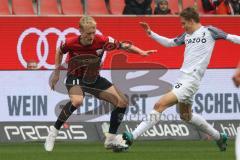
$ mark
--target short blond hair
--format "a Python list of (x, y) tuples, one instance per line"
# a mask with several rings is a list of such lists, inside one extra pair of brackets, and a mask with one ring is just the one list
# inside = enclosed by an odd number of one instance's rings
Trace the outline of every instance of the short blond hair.
[(96, 27), (96, 23), (97, 24), (94, 18), (90, 16), (84, 16), (80, 19), (79, 26), (82, 30), (84, 27), (85, 26), (92, 26)]

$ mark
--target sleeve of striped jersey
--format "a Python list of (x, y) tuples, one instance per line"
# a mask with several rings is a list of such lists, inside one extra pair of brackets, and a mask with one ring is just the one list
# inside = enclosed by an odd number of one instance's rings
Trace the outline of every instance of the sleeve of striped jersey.
[(120, 47), (120, 44), (118, 40), (116, 40), (110, 36), (101, 36), (101, 38), (103, 41), (104, 46), (107, 47), (108, 46), (112, 46), (109, 48), (113, 47), (112, 50), (117, 49), (121, 48)]
[(119, 41), (118, 41), (113, 38), (109, 36), (108, 37), (108, 43), (113, 43), (117, 45), (118, 47), (119, 45)]
[(240, 36), (236, 35), (228, 34), (226, 39), (229, 41), (234, 42), (232, 43), (240, 44)]
[(102, 44), (111, 43), (116, 43), (119, 42), (110, 36), (108, 36), (100, 35), (100, 40), (104, 43)]
[[(180, 45), (182, 39), (179, 38), (171, 39), (161, 36), (152, 31), (151, 32), (150, 37), (162, 45), (166, 47), (172, 47)], [(183, 45), (184, 43), (184, 37), (183, 39)]]

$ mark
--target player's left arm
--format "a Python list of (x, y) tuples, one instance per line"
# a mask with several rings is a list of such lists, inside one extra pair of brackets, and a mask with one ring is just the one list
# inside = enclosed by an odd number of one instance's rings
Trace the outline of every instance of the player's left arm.
[(227, 36), (226, 40), (230, 41), (237, 44), (240, 44), (240, 36), (237, 35), (227, 34)]
[[(226, 33), (223, 31), (215, 27), (210, 26), (209, 28), (208, 26), (208, 29), (211, 33), (212, 36), (215, 40), (222, 39), (230, 41), (234, 43), (240, 44), (240, 36), (236, 35), (234, 35)], [(236, 87), (239, 87), (240, 85), (240, 61), (239, 63), (236, 70), (234, 75), (232, 79)]]
[(143, 50), (132, 44), (121, 42), (120, 45), (120, 49), (125, 50), (132, 53), (136, 53), (143, 56), (146, 56), (150, 54), (155, 53), (158, 51), (156, 50)]
[(240, 36), (231, 34), (229, 34), (218, 28), (211, 26), (209, 27), (208, 28), (208, 29), (211, 33), (212, 37), (216, 40), (222, 39), (227, 40), (234, 43), (240, 44)]
[(134, 45), (129, 41), (125, 41), (121, 42), (116, 40), (109, 36), (108, 37), (102, 36), (101, 35), (102, 40), (104, 43), (103, 49), (107, 51), (116, 50), (114, 49), (119, 49), (127, 51), (127, 52), (136, 53), (143, 56), (146, 56), (150, 54), (155, 53), (158, 51), (156, 50), (143, 50)]

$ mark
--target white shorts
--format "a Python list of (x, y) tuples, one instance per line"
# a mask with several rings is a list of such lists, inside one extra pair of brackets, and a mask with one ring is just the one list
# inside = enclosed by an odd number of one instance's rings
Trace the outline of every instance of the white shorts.
[(182, 73), (182, 74), (178, 80), (177, 83), (175, 83), (173, 88), (172, 91), (176, 96), (178, 100), (178, 102), (192, 105), (193, 101), (193, 97), (198, 90), (199, 88), (200, 83), (200, 79), (190, 74)]

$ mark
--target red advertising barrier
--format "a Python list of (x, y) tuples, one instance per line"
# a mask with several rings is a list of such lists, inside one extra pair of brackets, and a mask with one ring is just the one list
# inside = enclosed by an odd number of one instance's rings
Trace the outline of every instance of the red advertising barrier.
[[(1, 49), (0, 70), (18, 70), (25, 69), (27, 62), (31, 60), (37, 61), (42, 69), (53, 69), (54, 59), (56, 48), (65, 37), (70, 36), (73, 34), (78, 34), (78, 22), (80, 17), (0, 17), (0, 39)], [(127, 40), (132, 42), (137, 46), (146, 50), (149, 49), (157, 49), (158, 53), (145, 57), (120, 51), (113, 51), (108, 53), (103, 64), (103, 68), (107, 69), (111, 68), (113, 56), (120, 53), (124, 53), (126, 56), (126, 60), (131, 63), (140, 63), (144, 62), (161, 64), (169, 68), (180, 68), (183, 60), (184, 46), (171, 48), (166, 48), (160, 45), (146, 35), (138, 23), (142, 21), (148, 22), (153, 30), (159, 34), (171, 38), (175, 37), (183, 32), (180, 22), (178, 17), (96, 17), (96, 21), (98, 22), (98, 31), (105, 35), (109, 35), (118, 40), (122, 41)], [(235, 68), (240, 57), (240, 45), (221, 40), (217, 42), (209, 67), (210, 68)], [(205, 25), (212, 25), (222, 29), (228, 33), (240, 35), (240, 17), (203, 17), (201, 22)], [(126, 67), (122, 61), (119, 61), (115, 56), (114, 61), (115, 66), (122, 68)]]

